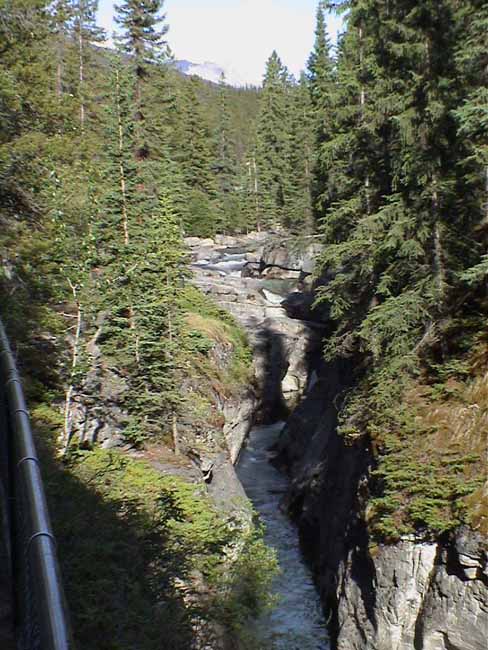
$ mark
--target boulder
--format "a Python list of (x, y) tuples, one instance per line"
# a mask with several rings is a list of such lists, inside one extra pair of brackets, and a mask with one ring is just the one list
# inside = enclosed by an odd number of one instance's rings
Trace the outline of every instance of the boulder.
[(198, 248), (207, 247), (205, 248), (213, 247), (215, 244), (214, 240), (210, 238), (188, 237), (184, 239), (185, 245), (191, 248), (195, 248), (200, 247)]

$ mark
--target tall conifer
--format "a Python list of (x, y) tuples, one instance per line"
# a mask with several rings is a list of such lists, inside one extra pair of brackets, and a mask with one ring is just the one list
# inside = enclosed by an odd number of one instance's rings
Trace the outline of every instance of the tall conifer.
[(256, 155), (257, 169), (257, 178), (259, 189), (260, 220), (261, 224), (267, 227), (278, 227), (284, 219), (288, 175), (287, 171), (288, 135), (286, 127), (288, 122), (286, 85), (287, 77), (284, 67), (277, 53), (274, 50), (267, 63), (260, 103), (260, 111), (257, 127), (257, 151)]
[(151, 65), (166, 58), (167, 54), (167, 44), (165, 37), (169, 28), (165, 21), (165, 16), (163, 12), (164, 0), (126, 0), (121, 4), (116, 6), (116, 21), (123, 31), (117, 38), (120, 50), (130, 55), (135, 75), (135, 91), (134, 95), (136, 127), (136, 158), (143, 159), (149, 157), (149, 143), (145, 129), (146, 112), (145, 107), (144, 82), (148, 79), (151, 69)]

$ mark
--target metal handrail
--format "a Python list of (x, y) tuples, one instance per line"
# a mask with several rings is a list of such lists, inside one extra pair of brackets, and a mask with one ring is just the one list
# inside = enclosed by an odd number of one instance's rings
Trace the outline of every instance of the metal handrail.
[(69, 619), (59, 564), (40, 469), (21, 381), (5, 329), (0, 319), (0, 376), (9, 437), (9, 460), (11, 485), (13, 538), (12, 545), (14, 568), (14, 586), (18, 602), (16, 616), (19, 633), (18, 644), (22, 650), (68, 650), (73, 648)]

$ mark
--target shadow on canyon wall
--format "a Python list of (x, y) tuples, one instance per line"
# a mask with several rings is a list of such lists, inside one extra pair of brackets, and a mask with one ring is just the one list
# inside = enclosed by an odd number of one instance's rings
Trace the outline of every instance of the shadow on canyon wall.
[(339, 599), (344, 596), (346, 567), (360, 593), (366, 614), (375, 630), (377, 626), (375, 612), (375, 567), (368, 550), (368, 532), (361, 514), (361, 502), (366, 499), (366, 478), (371, 465), (371, 457), (366, 440), (360, 440), (351, 445), (346, 445), (344, 439), (337, 431), (339, 410), (348, 392), (354, 385), (354, 362), (347, 360), (331, 363), (321, 360), (316, 362), (317, 379), (290, 417), (276, 448), (275, 463), (290, 474), (291, 482), (285, 505), (299, 528), (303, 552), (313, 568), (329, 622), (332, 645), (339, 632), (338, 607)]

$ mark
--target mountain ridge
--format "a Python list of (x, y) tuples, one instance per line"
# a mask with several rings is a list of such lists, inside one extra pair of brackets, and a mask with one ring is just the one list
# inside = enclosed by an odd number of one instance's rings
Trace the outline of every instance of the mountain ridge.
[(230, 68), (226, 68), (214, 62), (208, 61), (200, 63), (195, 62), (185, 59), (177, 59), (173, 61), (173, 66), (180, 72), (188, 76), (195, 75), (207, 81), (214, 83), (219, 83), (224, 74), (226, 84), (237, 88), (252, 87), (256, 87), (256, 84), (252, 84), (245, 81), (243, 77), (236, 71)]

